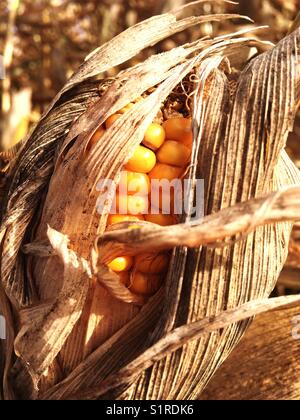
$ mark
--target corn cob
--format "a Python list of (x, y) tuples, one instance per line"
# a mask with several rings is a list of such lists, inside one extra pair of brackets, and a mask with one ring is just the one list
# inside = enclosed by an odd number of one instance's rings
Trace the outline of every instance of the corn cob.
[[(181, 177), (189, 164), (191, 156), (192, 138), (191, 119), (181, 117), (167, 118), (163, 124), (151, 123), (145, 133), (143, 144), (138, 146), (122, 171), (114, 200), (115, 212), (111, 212), (108, 217), (107, 228), (118, 223), (126, 222), (145, 221), (163, 226), (176, 224), (177, 219), (174, 213), (174, 197), (159, 191), (159, 202), (156, 206), (155, 214), (150, 213), (153, 205), (150, 200), (154, 197), (152, 193), (151, 181), (166, 179), (170, 181)], [(169, 255), (166, 253), (140, 254), (134, 258), (119, 256), (107, 264), (110, 269), (119, 275), (120, 282), (126, 285), (132, 293), (145, 296), (150, 296), (157, 292), (163, 283), (163, 279), (169, 265)], [(130, 103), (121, 110), (109, 117), (104, 124), (106, 128), (111, 127), (120, 116), (130, 110), (134, 104)], [(105, 131), (102, 125), (96, 132), (92, 139), (92, 144), (100, 140)], [(162, 200), (169, 200), (171, 213), (162, 215)]]

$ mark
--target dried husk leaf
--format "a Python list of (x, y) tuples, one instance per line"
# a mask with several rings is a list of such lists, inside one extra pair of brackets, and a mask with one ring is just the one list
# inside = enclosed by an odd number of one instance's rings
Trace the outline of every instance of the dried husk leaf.
[[(46, 305), (44, 304), (31, 310), (30, 315), (22, 319), (23, 325), (15, 341), (15, 351), (18, 357), (25, 359), (36, 387), (42, 375), (48, 368), (61, 349), (59, 339), (65, 341), (68, 336), (73, 329), (81, 315), (81, 309), (86, 299), (92, 275), (88, 262), (81, 258), (78, 258), (74, 251), (68, 250), (68, 238), (50, 228), (47, 233), (50, 243), (61, 259), (64, 267), (64, 271), (63, 275), (66, 280), (63, 284), (58, 296), (56, 300)], [(33, 342), (42, 343), (37, 354), (36, 347), (31, 345)], [(59, 317), (66, 317), (64, 324), (59, 322)]]
[(7, 194), (2, 205), (2, 215), (0, 235), (3, 245), (1, 271), (1, 279), (7, 293), (17, 307), (27, 306), (33, 303), (35, 299), (33, 291), (24, 284), (24, 280), (14, 280), (15, 271), (14, 267), (22, 265), (19, 256), (19, 250), (30, 222), (34, 225), (33, 217), (38, 219), (39, 213), (38, 206), (43, 198), (43, 194), (53, 171), (53, 159), (57, 148), (65, 137), (66, 133), (74, 119), (78, 118), (81, 113), (86, 110), (92, 100), (98, 97), (98, 83), (86, 83), (70, 92), (70, 97), (65, 97), (49, 115), (41, 122), (37, 126), (31, 135), (11, 170), (7, 184)]
[[(265, 298), (271, 291), (285, 260), (291, 223), (261, 227), (240, 242), (219, 250), (202, 247), (196, 250), (176, 249), (173, 255), (173, 264), (166, 281), (166, 291), (162, 290), (140, 309), (134, 305), (120, 302), (85, 270), (68, 266), (66, 255), (72, 254), (75, 261), (86, 261), (88, 268), (95, 237), (104, 233), (106, 214), (99, 219), (96, 210), (98, 179), (118, 179), (118, 174), (169, 94), (192, 68), (196, 68), (198, 79), (194, 108), (194, 127), (195, 141), (192, 166), (188, 177), (206, 178), (206, 214), (212, 214), (240, 202), (265, 195), (286, 185), (299, 184), (299, 174), (289, 160), (281, 153), (293, 121), (296, 99), (295, 91), (299, 32), (294, 33), (273, 50), (256, 58), (241, 75), (238, 83), (232, 91), (223, 57), (245, 45), (257, 45), (257, 41), (251, 38), (205, 41), (186, 46), (149, 60), (142, 65), (124, 72), (112, 83), (104, 82), (106, 90), (99, 100), (96, 84), (85, 80), (133, 56), (141, 49), (181, 29), (208, 19), (208, 17), (186, 19), (176, 22), (173, 15), (169, 14), (144, 22), (103, 47), (91, 56), (58, 96), (26, 144), (11, 173), (8, 196), (4, 209), (0, 235), (4, 237), (1, 258), (1, 279), (6, 292), (16, 309), (51, 300), (54, 304), (50, 314), (46, 311), (36, 324), (25, 322), (16, 342), (16, 349), (29, 369), (33, 381), (31, 393), (41, 379), (40, 388), (47, 391), (60, 376), (59, 364), (67, 378), (45, 394), (49, 398), (67, 398), (82, 389), (97, 387), (107, 376), (121, 368), (176, 327), (237, 307), (250, 300)], [(193, 398), (198, 394), (217, 367), (235, 345), (248, 325), (246, 320), (187, 344), (180, 350), (155, 363), (126, 394), (126, 398)], [(24, 277), (24, 257), (19, 250), (23, 242), (45, 243), (48, 225), (60, 235), (70, 240), (70, 248), (49, 257), (26, 256), (27, 273)], [(158, 84), (158, 88), (109, 129), (90, 155), (86, 153), (91, 135), (107, 117), (149, 88)], [(19, 359), (14, 368), (16, 388), (22, 393), (30, 396), (30, 383), (24, 380), (25, 370)], [(32, 222), (45, 187), (49, 187), (40, 220), (31, 226)], [(74, 291), (73, 308), (63, 300), (71, 295)], [(7, 370), (10, 365), (10, 353), (5, 354)], [(213, 20), (228, 19), (228, 15), (217, 15)], [(122, 54), (116, 58), (115, 41)], [(204, 89), (209, 88), (208, 99), (204, 101)], [(128, 47), (129, 36), (137, 41)], [(54, 157), (56, 166), (50, 184), (49, 180), (53, 171)], [(71, 123), (78, 119), (67, 136)], [(200, 52), (190, 59), (191, 52)], [(28, 235), (28, 225), (34, 234)], [(6, 391), (5, 398), (12, 398)]]
[(275, 308), (279, 309), (284, 306), (299, 303), (300, 299), (300, 295), (296, 296), (285, 297), (255, 301), (250, 302), (232, 310), (229, 310), (214, 317), (205, 318), (203, 320), (179, 327), (168, 334), (154, 345), (148, 349), (132, 362), (118, 372), (110, 376), (99, 387), (70, 396), (71, 399), (82, 399), (86, 400), (95, 399), (115, 399), (121, 392), (122, 388), (126, 389), (128, 385), (138, 378), (141, 373), (156, 362), (167, 356), (183, 346), (186, 342), (194, 340), (213, 331), (223, 329), (233, 322), (237, 322)]
[(293, 329), (295, 334), (299, 334), (299, 305), (294, 307), (266, 313), (257, 317), (241, 342), (217, 373), (205, 391), (199, 398), (203, 400), (300, 400), (300, 384), (299, 379), (300, 369), (299, 362), (300, 340), (293, 338)]
[(160, 41), (195, 25), (207, 22), (224, 20), (226, 19), (243, 18), (251, 22), (251, 19), (245, 16), (229, 14), (217, 14), (198, 17), (194, 16), (183, 19), (177, 19), (177, 11), (155, 16), (137, 24), (123, 32), (91, 53), (81, 67), (73, 76), (54, 100), (49, 109), (50, 111), (61, 95), (80, 83), (94, 76), (98, 76), (111, 68), (127, 61), (138, 54), (141, 50), (154, 45)]

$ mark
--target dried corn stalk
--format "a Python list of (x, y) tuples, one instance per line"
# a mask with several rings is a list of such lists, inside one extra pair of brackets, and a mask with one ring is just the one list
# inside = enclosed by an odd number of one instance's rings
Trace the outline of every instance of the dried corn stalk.
[[(300, 219), (300, 173), (283, 151), (288, 134), (292, 127), (299, 95), (298, 49), (300, 45), (298, 29), (274, 48), (242, 32), (185, 45), (149, 59), (139, 65), (121, 72), (115, 79), (98, 81), (95, 77), (136, 55), (139, 51), (193, 25), (205, 22), (236, 18), (238, 15), (216, 15), (179, 19), (179, 12), (154, 17), (131, 28), (100, 48), (91, 55), (55, 99), (12, 165), (6, 185), (6, 198), (2, 205), (1, 237), (2, 241), (0, 307), (8, 322), (8, 338), (1, 345), (1, 372), (4, 399), (23, 398), (62, 399), (82, 395), (92, 398), (196, 398), (220, 364), (228, 355), (246, 330), (250, 317), (273, 304), (262, 300), (270, 295), (286, 258), (292, 222)], [(122, 231), (104, 234), (107, 214), (97, 214), (98, 180), (117, 180), (121, 169), (142, 139), (147, 128), (171, 93), (192, 71), (193, 75), (191, 90), (194, 139), (193, 161), (188, 174), (190, 180), (205, 178), (205, 219), (197, 224), (189, 222), (190, 213), (185, 216), (183, 225), (167, 228), (143, 226), (133, 230), (124, 225)], [(102, 263), (121, 250), (131, 255), (154, 245), (159, 249), (174, 249), (171, 266), (163, 289), (147, 302), (137, 302), (122, 290), (116, 291), (114, 278)], [(94, 132), (109, 116), (145, 92), (145, 97), (105, 132), (100, 142), (89, 153), (89, 142)], [(237, 58), (241, 50), (264, 46), (270, 50), (250, 61), (241, 72), (231, 68), (228, 56)], [(180, 343), (169, 347), (176, 337), (173, 330), (186, 324)], [(204, 321), (214, 316), (218, 321), (212, 326)], [(190, 182), (190, 203), (194, 200), (193, 182)], [(144, 357), (156, 353), (150, 363), (144, 363)], [(164, 350), (157, 356), (161, 342)]]

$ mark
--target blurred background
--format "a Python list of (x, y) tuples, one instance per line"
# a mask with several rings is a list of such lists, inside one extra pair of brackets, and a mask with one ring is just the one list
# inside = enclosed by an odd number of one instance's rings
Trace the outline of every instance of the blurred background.
[[(5, 69), (5, 77), (0, 82), (0, 134), (1, 138), (0, 149), (1, 154), (0, 169), (3, 174), (6, 170), (5, 151), (18, 143), (39, 119), (49, 103), (71, 75), (90, 52), (122, 31), (140, 21), (155, 15), (179, 7), (188, 2), (183, 0), (36, 0), (0, 0), (0, 65)], [(199, 4), (194, 6), (196, 12), (204, 14), (233, 12), (248, 15), (259, 25), (268, 25), (267, 29), (259, 32), (257, 36), (276, 43), (286, 35), (294, 22), (299, 20), (300, 0), (241, 0), (237, 6), (220, 1)], [(177, 45), (206, 36), (214, 36), (240, 29), (246, 26), (244, 22), (228, 21), (222, 24), (216, 23), (196, 26), (185, 32), (178, 34), (171, 39), (143, 52), (129, 64), (132, 65), (151, 54), (167, 50)], [(290, 254), (286, 269), (279, 282), (276, 293), (281, 294), (300, 290), (300, 226), (295, 229), (291, 243)], [(289, 139), (287, 151), (300, 168), (300, 117), (298, 116), (294, 130)], [(112, 76), (119, 70), (116, 69), (106, 76)]]

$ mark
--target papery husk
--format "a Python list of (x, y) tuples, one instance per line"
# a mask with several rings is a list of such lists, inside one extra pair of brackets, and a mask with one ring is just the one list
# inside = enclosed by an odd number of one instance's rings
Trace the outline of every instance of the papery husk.
[(258, 316), (247, 332), (244, 338), (217, 373), (199, 399), (204, 400), (300, 400), (300, 374), (299, 353), (300, 349), (299, 328), (299, 320), (300, 308), (297, 304), (295, 307), (287, 308), (266, 313)]
[[(222, 329), (233, 323), (251, 316), (260, 314), (273, 308), (279, 309), (288, 305), (295, 304), (299, 305), (300, 295), (265, 300), (253, 301), (243, 305), (238, 308), (221, 313), (214, 317), (204, 318), (203, 320), (180, 327), (173, 330), (121, 370), (111, 375), (98, 387), (92, 388), (85, 393), (80, 391), (78, 394), (71, 395), (70, 399), (76, 399), (91, 400), (99, 398), (106, 399), (112, 399), (121, 393), (121, 390), (127, 387), (131, 383), (145, 370), (156, 362), (161, 360), (183, 346), (186, 342), (194, 340), (213, 331)], [(299, 328), (297, 328), (299, 321), (299, 316), (297, 316), (298, 324), (296, 320), (295, 310), (294, 317), (290, 319), (294, 320), (294, 334), (299, 335)]]
[[(286, 258), (292, 220), (299, 220), (299, 189), (268, 196), (260, 202), (258, 222), (248, 237), (222, 248), (207, 248), (207, 241), (194, 243), (191, 250), (181, 247), (175, 248), (165, 287), (141, 307), (124, 301), (106, 288), (104, 277), (110, 275), (100, 262), (105, 253), (100, 244), (94, 249), (95, 240), (104, 234), (107, 216), (104, 211), (99, 221), (96, 206), (98, 197), (97, 182), (102, 179), (118, 180), (119, 173), (137, 145), (142, 141), (145, 131), (170, 93), (193, 68), (196, 72), (193, 117), (194, 142), (193, 159), (188, 178), (205, 178), (205, 215), (216, 214), (220, 210), (257, 197), (261, 197), (288, 185), (300, 185), (299, 171), (282, 151), (293, 122), (297, 99), (297, 49), (299, 45), (299, 30), (292, 34), (274, 49), (253, 60), (241, 75), (238, 83), (229, 81), (227, 54), (238, 54), (241, 48), (259, 45), (259, 41), (250, 37), (238, 38), (229, 35), (212, 40), (203, 40), (151, 58), (140, 65), (122, 72), (113, 80), (102, 80), (98, 93), (97, 83), (88, 79), (130, 58), (142, 49), (191, 25), (205, 21), (227, 19), (228, 14), (185, 19), (177, 22), (174, 14), (167, 14), (146, 21), (127, 31), (92, 54), (57, 97), (27, 142), (13, 166), (8, 183), (8, 195), (3, 207), (2, 225), (1, 280), (14, 312), (20, 312), (21, 325), (15, 324), (17, 336), (14, 343), (17, 359), (11, 372), (12, 389), (3, 370), (4, 398), (11, 399), (18, 396), (25, 398), (65, 399), (81, 393), (99, 398), (104, 394), (95, 392), (108, 376), (117, 372), (175, 328), (236, 308), (247, 302), (267, 298), (274, 286)], [(160, 360), (153, 360), (154, 365), (141, 374), (140, 378), (134, 377), (113, 394), (115, 398), (156, 399), (196, 398), (219, 365), (227, 356), (246, 330), (250, 313), (241, 318), (227, 319), (226, 327), (202, 336)], [(89, 152), (89, 140), (97, 128), (112, 114), (153, 86), (155, 90), (108, 129), (98, 144)], [(236, 219), (246, 209), (246, 226), (231, 233), (249, 233), (249, 214), (258, 207), (250, 203), (238, 208)], [(11, 366), (13, 334), (3, 347), (6, 374)], [(156, 245), (168, 248), (164, 241), (165, 230), (153, 228), (161, 237)], [(128, 233), (124, 235), (138, 242), (142, 237)], [(261, 209), (272, 211), (271, 219), (262, 214)], [(224, 233), (213, 237), (214, 241), (224, 240)], [(186, 245), (182, 235), (180, 241), (171, 246)], [(33, 256), (27, 253), (34, 248), (40, 250)], [(25, 257), (20, 246), (30, 243), (25, 252)], [(190, 201), (194, 197), (191, 182)], [(49, 254), (49, 242), (55, 252)], [(290, 222), (275, 225), (276, 221)], [(231, 224), (239, 222), (232, 217)], [(179, 226), (173, 231), (187, 228)]]

